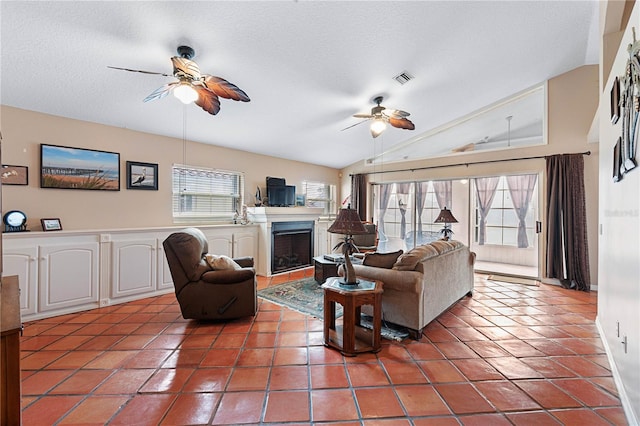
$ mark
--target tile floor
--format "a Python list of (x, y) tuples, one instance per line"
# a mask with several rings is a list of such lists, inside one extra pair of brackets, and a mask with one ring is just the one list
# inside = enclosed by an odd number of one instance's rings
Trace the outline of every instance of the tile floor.
[[(349, 358), (323, 346), (322, 321), (261, 300), (257, 316), (225, 323), (203, 324), (182, 319), (173, 294), (27, 323), (21, 342), (23, 425), (117, 425), (282, 424), (400, 425), (622, 425), (627, 424), (595, 324), (597, 293), (583, 293), (546, 285), (537, 287), (489, 283), (484, 275), (477, 275), (474, 297), (463, 299), (427, 327), (422, 340), (397, 343), (384, 340), (381, 352)], [(312, 268), (259, 281), (259, 288), (313, 274)]]

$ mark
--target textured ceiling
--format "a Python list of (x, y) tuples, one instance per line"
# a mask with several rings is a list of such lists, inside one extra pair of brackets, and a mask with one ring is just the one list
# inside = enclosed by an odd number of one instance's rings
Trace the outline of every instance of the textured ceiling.
[[(389, 128), (379, 139), (380, 152), (404, 149), (400, 157), (435, 156), (450, 153), (453, 148), (485, 138), (504, 139), (506, 115), (513, 114), (512, 132), (517, 133), (522, 126), (514, 112), (499, 110), (501, 128), (483, 129), (481, 122), (452, 137), (425, 143), (431, 134), (448, 123), (572, 69), (598, 61), (598, 2), (594, 1), (388, 1), (380, 2), (358, 1), (116, 2), (1, 1), (1, 104), (71, 118), (180, 138), (186, 121), (186, 137), (190, 140), (339, 168), (372, 156), (373, 146), (367, 123), (342, 131), (359, 120), (350, 116), (371, 110), (373, 96), (384, 95), (383, 106), (410, 112), (416, 131)], [(242, 88), (252, 99), (248, 104), (222, 99), (220, 113), (213, 117), (194, 105), (185, 107), (172, 96), (143, 104), (142, 99), (173, 78), (114, 70), (109, 65), (172, 74), (171, 58), (180, 44), (193, 46), (201, 72), (222, 77)], [(416, 77), (403, 86), (392, 77), (404, 71)]]

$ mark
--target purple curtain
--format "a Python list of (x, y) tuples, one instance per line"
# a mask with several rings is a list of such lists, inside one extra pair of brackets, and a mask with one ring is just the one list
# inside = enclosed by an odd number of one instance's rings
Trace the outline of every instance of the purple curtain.
[(480, 216), (478, 242), (479, 245), (484, 245), (486, 234), (486, 217), (491, 207), (492, 202), (496, 192), (500, 177), (486, 177), (484, 178), (474, 178), (476, 188), (478, 208)]
[(551, 156), (546, 158), (547, 188), (547, 277), (559, 279), (564, 287), (586, 291), (590, 290), (590, 275), (587, 232), (584, 178), (584, 162), (582, 154), (564, 154)]
[(507, 176), (506, 179), (515, 211), (519, 221), (517, 235), (518, 248), (525, 248), (529, 246), (526, 230), (526, 216), (532, 196), (536, 186), (537, 178), (536, 174), (527, 175)]

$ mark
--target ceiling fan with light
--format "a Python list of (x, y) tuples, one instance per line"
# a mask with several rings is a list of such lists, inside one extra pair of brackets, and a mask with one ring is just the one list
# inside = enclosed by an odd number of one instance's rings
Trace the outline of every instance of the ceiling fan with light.
[(180, 100), (186, 104), (194, 102), (204, 110), (215, 116), (220, 110), (220, 97), (249, 103), (250, 99), (246, 93), (235, 85), (222, 78), (201, 73), (198, 65), (192, 59), (195, 54), (194, 49), (188, 46), (178, 46), (177, 51), (178, 55), (171, 58), (173, 69), (173, 75), (156, 72), (108, 66), (113, 69), (178, 78), (178, 80), (164, 85), (153, 92), (143, 100), (145, 102), (162, 98), (172, 92)]
[(357, 125), (370, 120), (373, 120), (370, 127), (371, 133), (374, 138), (378, 137), (386, 128), (386, 123), (388, 123), (392, 126), (398, 128), (410, 130), (414, 130), (415, 128), (414, 124), (406, 118), (410, 115), (409, 113), (401, 110), (396, 110), (388, 109), (380, 104), (384, 98), (381, 96), (377, 96), (372, 101), (377, 104), (371, 110), (371, 114), (356, 114), (352, 117), (359, 118), (364, 118), (365, 120), (347, 127), (341, 130), (346, 130)]

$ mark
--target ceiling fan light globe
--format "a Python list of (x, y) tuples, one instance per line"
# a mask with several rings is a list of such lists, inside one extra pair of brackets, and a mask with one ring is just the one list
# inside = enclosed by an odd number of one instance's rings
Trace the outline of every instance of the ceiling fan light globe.
[(187, 104), (194, 102), (198, 99), (198, 94), (195, 89), (193, 89), (189, 83), (182, 83), (176, 87), (173, 91), (174, 96), (182, 102), (182, 103)]
[(373, 138), (379, 137), (378, 136), (383, 133), (386, 128), (386, 124), (383, 120), (377, 119), (372, 122), (370, 129)]

